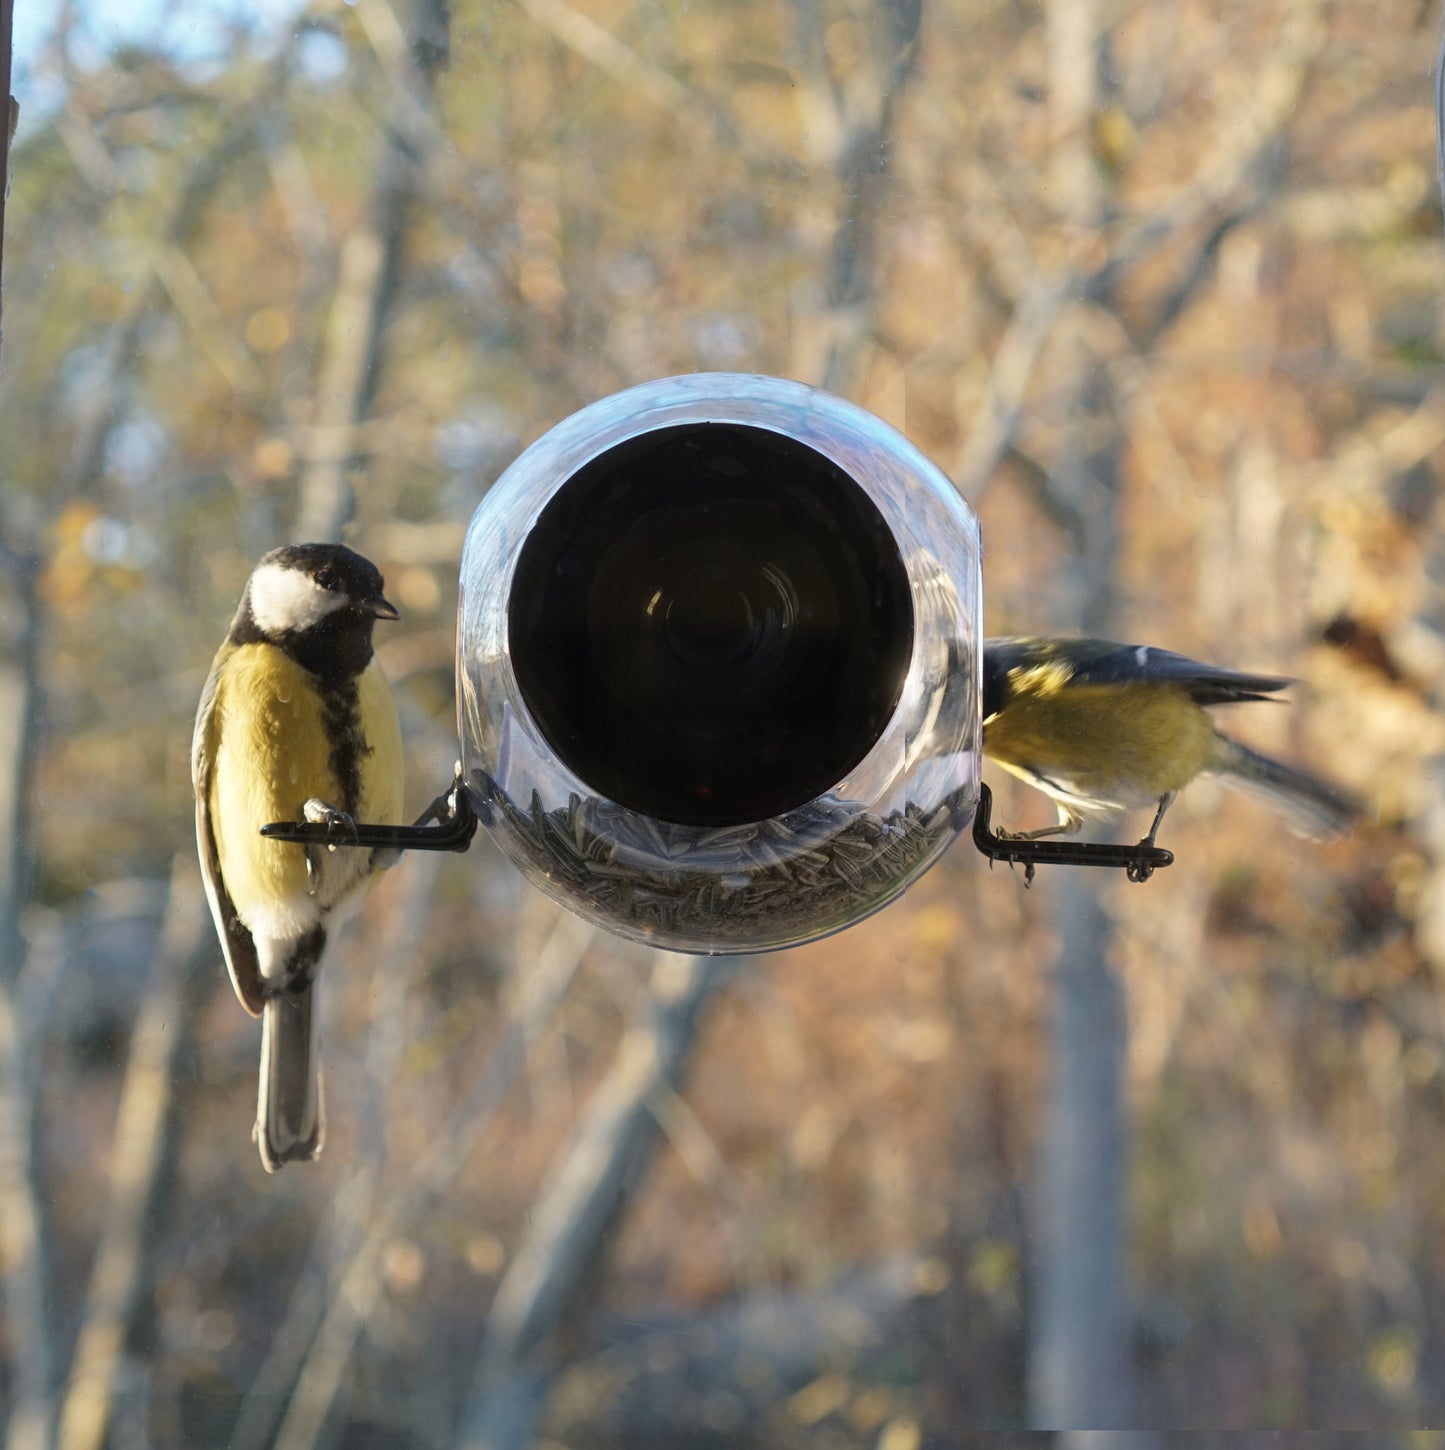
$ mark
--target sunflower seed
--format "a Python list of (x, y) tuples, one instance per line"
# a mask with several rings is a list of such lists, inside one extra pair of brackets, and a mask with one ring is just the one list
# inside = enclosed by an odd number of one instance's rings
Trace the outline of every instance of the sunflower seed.
[(631, 918), (643, 931), (674, 933), (702, 943), (724, 939), (753, 917), (767, 917), (769, 934), (805, 933), (822, 922), (836, 922), (876, 902), (882, 888), (913, 873), (954, 831), (965, 793), (924, 806), (912, 801), (885, 817), (829, 797), (763, 822), (700, 829), (642, 816), (604, 798), (570, 795), (566, 803), (547, 811), (534, 791), (527, 811), (496, 788), (493, 795), (502, 822), (542, 870), (604, 912)]

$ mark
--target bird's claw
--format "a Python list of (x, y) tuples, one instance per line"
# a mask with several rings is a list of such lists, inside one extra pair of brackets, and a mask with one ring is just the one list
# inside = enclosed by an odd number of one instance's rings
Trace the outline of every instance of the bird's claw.
[(1050, 840), (1074, 835), (1080, 828), (1081, 820), (1063, 821), (1055, 825), (1027, 830), (1011, 830), (1003, 828), (995, 828), (994, 835), (1002, 840), (1028, 842)]
[[(1032, 886), (1036, 873), (1036, 864), (1032, 861), (1024, 861), (1024, 885), (1026, 890)], [(995, 833), (1000, 840), (1011, 840), (1028, 839), (1014, 833), (998, 829)], [(1020, 863), (1017, 858), (1007, 858), (1011, 870), (1015, 870)], [(989, 858), (989, 866), (991, 870), (997, 858)]]
[[(353, 817), (347, 812), (317, 798), (310, 798), (303, 807), (303, 819), (310, 824), (318, 824), (327, 826), (328, 837), (343, 836), (354, 843), (357, 839), (357, 829)], [(328, 839), (326, 849), (333, 852), (336, 848), (335, 843)]]
[[(318, 798), (306, 800), (302, 810), (303, 818), (308, 824), (326, 826), (328, 839), (323, 848), (328, 854), (336, 850), (337, 842), (333, 837), (356, 841), (357, 829), (352, 815)], [(315, 896), (320, 886), (323, 859), (321, 845), (308, 844), (304, 847), (307, 875), (307, 894)]]

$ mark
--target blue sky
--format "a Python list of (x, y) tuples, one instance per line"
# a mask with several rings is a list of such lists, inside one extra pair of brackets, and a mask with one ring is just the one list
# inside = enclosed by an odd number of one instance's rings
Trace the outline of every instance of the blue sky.
[[(223, 62), (236, 27), (247, 29), (256, 37), (282, 37), (303, 8), (306, 0), (76, 0), (76, 26), (71, 39), (71, 58), (82, 70), (100, 65), (110, 53), (129, 45), (163, 50), (178, 62), (203, 69)], [(15, 73), (13, 87), (22, 108), (21, 125), (59, 101), (58, 81), (37, 67), (55, 30), (58, 6), (51, 0), (16, 0), (14, 23)]]

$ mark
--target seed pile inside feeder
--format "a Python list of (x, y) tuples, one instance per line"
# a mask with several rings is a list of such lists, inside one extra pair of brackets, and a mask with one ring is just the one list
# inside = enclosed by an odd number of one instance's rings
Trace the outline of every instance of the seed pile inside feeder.
[(708, 829), (670, 824), (630, 812), (607, 799), (572, 794), (566, 804), (546, 811), (536, 791), (527, 810), (510, 799), (493, 781), (481, 777), (481, 806), (501, 815), (553, 879), (608, 914), (626, 916), (647, 930), (690, 936), (702, 944), (715, 937), (737, 938), (739, 920), (767, 915), (770, 936), (810, 933), (831, 920), (839, 923), (887, 896), (898, 881), (964, 825), (971, 794), (959, 789), (927, 813), (914, 802), (884, 817), (837, 798), (823, 797), (782, 816), (757, 823)]

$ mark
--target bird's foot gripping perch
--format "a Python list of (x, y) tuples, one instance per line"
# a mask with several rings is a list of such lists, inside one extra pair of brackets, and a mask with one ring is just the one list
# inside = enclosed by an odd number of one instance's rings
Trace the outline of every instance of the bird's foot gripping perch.
[(1152, 834), (1136, 845), (1070, 842), (1030, 837), (1012, 837), (990, 829), (992, 798), (988, 786), (981, 783), (973, 825), (973, 837), (976, 847), (992, 860), (1023, 864), (1025, 868), (1025, 884), (1031, 884), (1038, 864), (1055, 864), (1122, 868), (1133, 883), (1147, 881), (1155, 869), (1173, 864), (1173, 852), (1152, 845)]
[(335, 849), (336, 843), (355, 842), (356, 824), (349, 813), (322, 800), (313, 797), (305, 802), (302, 810), (305, 823), (324, 826), (327, 832), (326, 843), (330, 849)]
[(263, 837), (315, 847), (356, 847), (386, 850), (427, 850), (460, 852), (468, 849), (477, 828), (477, 816), (459, 766), (451, 786), (433, 801), (412, 826), (355, 823), (344, 812), (314, 809), (323, 803), (308, 801), (303, 822), (275, 822), (261, 827)]
[(313, 797), (305, 802), (303, 809), (303, 820), (308, 824), (323, 827), (326, 833), (323, 844), (312, 841), (304, 845), (307, 876), (307, 890), (309, 895), (315, 896), (320, 888), (323, 872), (324, 853), (334, 852), (339, 844), (354, 844), (356, 835), (356, 824), (349, 813), (318, 798)]

